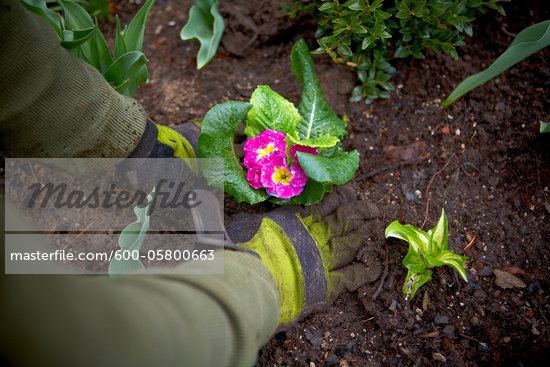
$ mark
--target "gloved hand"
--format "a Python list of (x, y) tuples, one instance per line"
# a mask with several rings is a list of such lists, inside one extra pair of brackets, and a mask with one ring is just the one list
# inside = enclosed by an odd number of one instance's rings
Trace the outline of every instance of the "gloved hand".
[(147, 119), (145, 130), (138, 145), (128, 158), (181, 158), (181, 160), (160, 160), (154, 163), (140, 160), (125, 160), (119, 167), (119, 172), (129, 172), (136, 171), (138, 176), (137, 180), (143, 185), (151, 186), (156, 184), (163, 179), (169, 182), (176, 182), (182, 179), (191, 180), (189, 179), (198, 180), (197, 174), (199, 170), (197, 161), (195, 160), (196, 156), (198, 137), (200, 133), (200, 128), (191, 123), (186, 123), (172, 127), (159, 125)]
[(279, 287), (281, 302), (279, 325), (284, 325), (297, 317), (305, 307), (316, 303), (332, 301), (345, 290), (353, 291), (363, 284), (375, 281), (381, 274), (381, 264), (376, 257), (368, 258), (368, 264), (361, 262), (353, 262), (358, 251), (365, 243), (369, 235), (377, 230), (375, 221), (380, 215), (378, 209), (373, 205), (365, 201), (356, 201), (354, 192), (350, 188), (339, 187), (336, 192), (327, 197), (321, 204), (313, 208), (285, 207), (276, 210), (264, 216), (243, 214), (236, 215), (227, 231), (230, 238), (238, 247), (256, 253), (270, 270)]
[(191, 123), (187, 123), (175, 126), (173, 128), (156, 124), (148, 119), (146, 125), (141, 141), (128, 158), (168, 158), (172, 157), (181, 158), (195, 158), (196, 156), (198, 137), (200, 130), (197, 126)]

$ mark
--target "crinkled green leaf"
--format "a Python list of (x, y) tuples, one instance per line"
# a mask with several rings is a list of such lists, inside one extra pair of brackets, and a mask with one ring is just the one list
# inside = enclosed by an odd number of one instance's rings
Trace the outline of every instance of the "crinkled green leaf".
[(296, 130), (299, 138), (302, 140), (306, 140), (327, 134), (341, 139), (346, 133), (347, 124), (337, 116), (327, 103), (315, 73), (313, 61), (308, 48), (304, 40), (300, 39), (294, 46), (292, 50), (291, 64), (291, 68), (298, 81), (303, 84), (303, 89), (300, 103), (298, 108), (301, 118)]
[(359, 161), (359, 156), (356, 150), (349, 152), (344, 152), (339, 148), (334, 151), (331, 157), (316, 156), (312, 154), (301, 152), (297, 152), (298, 161), (308, 176), (310, 178), (320, 182), (330, 182), (336, 184), (343, 184), (352, 179), (354, 174), (358, 167)]
[[(123, 252), (127, 251), (131, 253), (135, 251), (139, 252), (150, 225), (150, 215), (149, 210), (155, 195), (155, 189), (147, 196), (147, 203), (144, 205), (139, 205), (134, 208), (134, 212), (136, 216), (137, 220), (124, 228), (119, 237), (118, 242), (120, 248)], [(126, 274), (132, 272), (143, 269), (144, 267), (140, 260), (130, 259), (129, 260), (117, 259), (113, 257), (109, 265), (108, 271), (110, 275)]]
[(201, 129), (201, 133), (198, 140), (198, 153), (200, 158), (222, 158), (224, 161), (224, 175), (221, 180), (218, 172), (214, 172), (203, 167), (203, 172), (209, 184), (224, 189), (227, 193), (231, 195), (239, 202), (247, 202), (252, 204), (264, 201), (269, 197), (264, 190), (253, 189), (248, 183), (246, 179), (246, 174), (243, 167), (235, 155), (234, 148), (234, 136), (240, 124), (245, 122), (247, 114), (252, 106), (251, 104), (243, 102), (231, 101), (222, 104), (218, 104), (208, 111), (203, 121)]
[(224, 23), (223, 18), (219, 12), (217, 0), (195, 0), (195, 4), (190, 9), (188, 21), (181, 31), (180, 38), (184, 40), (195, 39), (200, 42), (200, 48), (197, 57), (197, 68), (199, 69), (206, 65), (214, 56), (216, 52), (224, 30)]
[(406, 300), (409, 300), (413, 298), (417, 290), (424, 284), (432, 278), (432, 270), (427, 270), (422, 273), (418, 273), (411, 269), (409, 269), (406, 278), (403, 288), (403, 294)]
[(427, 233), (423, 231), (417, 229), (411, 225), (401, 225), (398, 221), (394, 221), (386, 228), (385, 235), (386, 238), (391, 237), (397, 238), (406, 241), (415, 248), (415, 251), (422, 251), (427, 252), (429, 243), (429, 237)]
[(328, 134), (323, 135), (313, 138), (306, 140), (301, 140), (295, 135), (289, 133), (288, 138), (292, 145), (296, 145), (295, 144), (304, 146), (321, 148), (318, 150), (332, 147), (336, 145), (339, 141), (339, 139), (335, 137)]
[(481, 72), (467, 78), (458, 85), (442, 104), (443, 106), (447, 106), (460, 97), (480, 85), (506, 70), (535, 52), (549, 45), (550, 45), (550, 19), (528, 27), (519, 33), (506, 51), (500, 56), (486, 69)]
[(103, 76), (117, 87), (126, 82), (126, 88), (121, 92), (128, 96), (133, 96), (138, 86), (147, 80), (147, 74), (143, 72), (143, 67), (148, 61), (143, 53), (137, 51), (133, 51), (124, 54), (113, 62), (105, 72)]
[(286, 134), (293, 133), (300, 120), (300, 115), (294, 105), (275, 92), (268, 85), (259, 85), (253, 93), (250, 100), (252, 107), (248, 113), (245, 132), (248, 138), (254, 137), (264, 130), (269, 129), (280, 131)]

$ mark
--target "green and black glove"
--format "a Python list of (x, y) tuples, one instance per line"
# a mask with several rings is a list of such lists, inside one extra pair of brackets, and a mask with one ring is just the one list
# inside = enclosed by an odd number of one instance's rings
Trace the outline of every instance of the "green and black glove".
[(171, 127), (156, 124), (147, 118), (146, 126), (141, 141), (129, 157), (132, 158), (170, 158), (172, 157), (185, 159), (188, 158), (196, 158), (197, 143), (200, 130), (195, 124), (188, 123)]
[(354, 262), (358, 250), (365, 244), (368, 237), (377, 231), (377, 219), (380, 215), (378, 209), (373, 205), (365, 201), (356, 201), (354, 192), (349, 188), (341, 187), (311, 211), (300, 207), (286, 207), (278, 209), (264, 216), (257, 216), (242, 214), (236, 215), (227, 231), (232, 241), (240, 248), (253, 252), (258, 255), (271, 272), (279, 287), (281, 302), (279, 325), (287, 324), (299, 316), (305, 307), (321, 302), (332, 301), (345, 290), (353, 291), (363, 284), (375, 281), (381, 274), (381, 265), (375, 254), (365, 262)]

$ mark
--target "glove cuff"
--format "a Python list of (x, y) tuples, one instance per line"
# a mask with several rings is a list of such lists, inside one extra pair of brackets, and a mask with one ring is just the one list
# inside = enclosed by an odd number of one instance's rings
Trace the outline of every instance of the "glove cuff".
[(288, 323), (298, 316), (305, 306), (321, 302), (327, 298), (327, 279), (321, 256), (315, 243), (304, 226), (299, 216), (282, 213), (271, 213), (263, 219), (260, 228), (256, 234), (250, 241), (238, 244), (238, 246), (256, 252), (271, 272), (278, 283), (281, 301), (280, 325)]
[(130, 155), (129, 158), (169, 158), (173, 157), (180, 158), (195, 158), (196, 156), (192, 146), (185, 137), (170, 127), (156, 124), (147, 118), (145, 129), (141, 139), (138, 145)]

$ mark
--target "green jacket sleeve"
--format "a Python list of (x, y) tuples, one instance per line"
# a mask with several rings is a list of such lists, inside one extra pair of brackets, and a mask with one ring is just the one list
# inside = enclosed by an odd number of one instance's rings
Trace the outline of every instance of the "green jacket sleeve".
[(248, 254), (229, 251), (224, 252), (225, 275), (137, 275), (113, 279), (102, 276), (77, 277), (73, 276), (1, 276), (0, 318), (1, 330), (0, 343), (3, 357), (7, 359), (8, 365), (21, 366), (135, 366), (184, 366), (217, 367), (252, 366), (256, 359), (258, 349), (268, 340), (276, 328), (279, 315), (279, 297), (276, 284), (268, 269), (256, 258)]
[(146, 115), (141, 105), (133, 99), (120, 95), (107, 83), (99, 72), (90, 65), (78, 59), (60, 45), (59, 40), (53, 29), (44, 20), (24, 9), (18, 0), (0, 0), (0, 155), (12, 157), (104, 157), (123, 158), (128, 156), (138, 144), (145, 128)]

